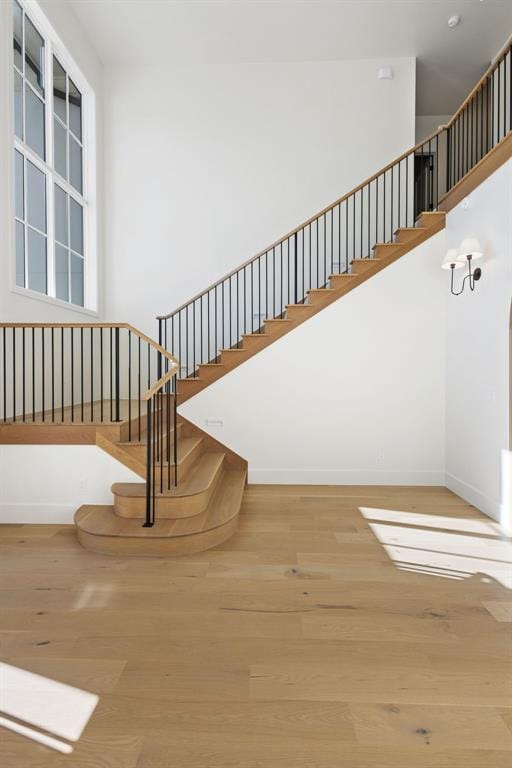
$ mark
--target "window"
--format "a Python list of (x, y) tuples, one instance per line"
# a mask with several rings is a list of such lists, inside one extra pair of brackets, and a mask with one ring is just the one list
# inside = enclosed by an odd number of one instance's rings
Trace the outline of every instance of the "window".
[(49, 35), (41, 32), (20, 3), (13, 0), (13, 71), (15, 256), (15, 285), (82, 307), (87, 304), (86, 275), (88, 263), (87, 238), (88, 206), (85, 193), (87, 187), (84, 138), (84, 89), (76, 84), (81, 80), (69, 65), (69, 58), (65, 52), (57, 49)]

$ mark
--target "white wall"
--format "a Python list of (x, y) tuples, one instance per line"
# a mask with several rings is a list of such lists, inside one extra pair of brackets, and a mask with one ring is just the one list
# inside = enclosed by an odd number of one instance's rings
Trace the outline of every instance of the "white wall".
[[(446, 275), (439, 267), (445, 248), (445, 233), (441, 232), (354, 290), (184, 404), (180, 410), (188, 418), (249, 460), (249, 481), (269, 483), (444, 484), (444, 422)], [(206, 426), (207, 417), (221, 417), (225, 424), (218, 428)]]
[[(502, 451), (509, 449), (509, 330), (512, 288), (512, 160), (497, 171), (471, 194), (468, 208), (461, 202), (447, 217), (447, 246), (456, 248), (464, 237), (475, 235), (483, 246), (485, 257), (481, 264), (483, 275), (472, 294), (468, 289), (459, 297), (447, 296), (447, 360), (446, 485), (495, 519), (500, 516), (501, 474), (500, 466)], [(456, 272), (457, 284), (461, 278), (460, 270)], [(511, 514), (510, 510), (503, 509), (503, 514)]]
[[(88, 314), (76, 309), (70, 309), (61, 302), (49, 300), (45, 297), (12, 290), (11, 271), (14, 248), (13, 225), (14, 218), (13, 199), (13, 170), (12, 165), (13, 149), (12, 84), (12, 11), (10, 2), (0, 2), (0, 321), (37, 322), (87, 322)], [(97, 150), (95, 167), (97, 184), (96, 197), (93, 201), (97, 214), (98, 230), (97, 236), (98, 315), (102, 315), (103, 295), (103, 224), (102, 127), (103, 71), (99, 60), (71, 9), (64, 0), (42, 0), (38, 3), (32, 0), (27, 3), (29, 14), (31, 5), (35, 13), (42, 11), (46, 16), (56, 35), (70, 52), (77, 66), (95, 93), (95, 119)]]
[(447, 124), (453, 115), (416, 115), (415, 141), (418, 143), (426, 138), (439, 129), (439, 126)]
[(234, 64), (169, 66), (164, 59), (148, 66), (129, 62), (105, 68), (105, 143), (107, 286), (109, 320), (126, 319), (154, 335), (156, 327), (154, 316), (173, 309), (347, 191), (414, 144), (415, 60), (411, 58), (388, 60), (395, 73), (394, 81), (377, 80), (378, 60), (313, 63)]
[[(96, 446), (18, 445), (0, 445), (0, 523), (72, 523), (74, 512), (83, 504), (113, 504), (113, 499), (110, 489), (113, 482), (140, 482), (141, 478)], [(26, 482), (26, 467), (30, 465), (30, 484)]]

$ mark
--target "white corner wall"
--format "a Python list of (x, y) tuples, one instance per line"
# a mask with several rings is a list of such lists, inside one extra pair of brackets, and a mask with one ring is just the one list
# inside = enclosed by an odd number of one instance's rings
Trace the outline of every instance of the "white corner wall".
[[(475, 190), (466, 203), (459, 204), (447, 217), (447, 246), (457, 248), (463, 238), (474, 235), (480, 240), (486, 257), (478, 265), (482, 267), (483, 276), (472, 294), (468, 289), (459, 297), (447, 295), (446, 435), (446, 485), (494, 519), (507, 518), (512, 524), (512, 491), (507, 484), (511, 482), (509, 429), (510, 377), (509, 371), (510, 339), (510, 319), (512, 288), (512, 161), (509, 161)], [(461, 271), (455, 272), (458, 284), (461, 279)]]
[(77, 66), (95, 93), (96, 163), (96, 198), (90, 202), (95, 206), (98, 226), (97, 237), (97, 262), (95, 269), (98, 286), (98, 313), (88, 313), (32, 293), (12, 290), (11, 279), (14, 249), (13, 160), (12, 67), (12, 2), (0, 2), (0, 321), (21, 322), (85, 322), (101, 318), (103, 311), (103, 220), (103, 75), (103, 69), (78, 20), (66, 0), (29, 0), (26, 4), (30, 14), (30, 6), (43, 12), (56, 35), (68, 49)]
[(295, 63), (168, 64), (164, 50), (151, 64), (129, 61), (105, 67), (105, 138), (106, 228), (108, 320), (129, 320), (153, 336), (156, 332), (155, 316), (173, 309), (368, 177), (414, 144), (415, 112), (415, 61), (412, 57), (386, 60), (394, 69), (394, 80), (377, 80), (378, 60)]
[[(323, 484), (444, 484), (444, 423), (446, 274), (439, 268), (445, 249), (445, 232), (441, 232), (194, 397), (180, 409), (183, 415), (248, 459), (250, 482)], [(222, 418), (223, 427), (207, 427), (207, 418)]]
[[(113, 499), (110, 489), (113, 482), (141, 482), (141, 478), (96, 446), (20, 445), (0, 445), (0, 523), (31, 523), (64, 524), (73, 523), (74, 512), (83, 504), (113, 504)], [(27, 485), (27, 466), (30, 466), (30, 483)]]

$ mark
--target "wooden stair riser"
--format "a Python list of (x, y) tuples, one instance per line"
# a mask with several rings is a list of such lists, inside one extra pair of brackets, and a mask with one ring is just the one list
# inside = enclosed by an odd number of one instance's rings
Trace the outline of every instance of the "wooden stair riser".
[(423, 236), (425, 232), (425, 228), (415, 227), (409, 228), (400, 228), (396, 230), (395, 235), (395, 241), (401, 244), (414, 242), (422, 236)]
[(296, 305), (286, 305), (286, 314), (287, 318), (294, 322), (300, 323), (312, 316), (317, 312), (316, 307), (310, 304), (300, 304)]
[(206, 382), (210, 382), (216, 380), (219, 376), (219, 372), (221, 375), (224, 371), (224, 367), (222, 363), (216, 363), (214, 364), (200, 364), (198, 367), (198, 378)]
[(270, 343), (286, 333), (292, 328), (294, 327), (292, 321), (285, 319), (267, 319), (264, 326), (266, 334)]
[[(199, 493), (183, 496), (158, 495), (155, 501), (155, 515), (157, 519), (180, 519), (192, 517), (205, 511), (222, 477), (223, 471), (223, 463), (220, 463), (213, 479), (205, 490)], [(146, 514), (146, 497), (118, 495), (114, 492), (114, 513), (120, 517), (144, 519)]]
[(390, 244), (379, 243), (374, 246), (372, 250), (373, 254), (372, 259), (379, 259), (390, 260), (394, 258), (397, 254), (402, 252), (404, 244), (402, 243), (388, 243)]
[(306, 292), (308, 305), (314, 308), (315, 312), (314, 313), (328, 304), (331, 296), (335, 294), (335, 290), (333, 288), (326, 287), (322, 288), (311, 288)]
[(363, 259), (356, 259), (351, 262), (351, 271), (353, 275), (360, 276), (368, 274), (366, 273), (371, 273), (375, 270), (379, 260), (371, 258), (367, 258)]
[(444, 228), (446, 213), (441, 211), (437, 211), (435, 212), (425, 212), (420, 215), (416, 223), (417, 228), (423, 228), (431, 233), (439, 228)]
[(199, 553), (220, 545), (226, 541), (235, 533), (238, 521), (236, 516), (227, 523), (212, 530), (201, 532), (184, 537), (162, 537), (158, 539), (147, 540), (143, 538), (133, 538), (113, 536), (105, 536), (90, 534), (82, 530), (77, 525), (77, 534), (78, 540), (83, 547), (98, 554), (116, 556), (168, 557), (173, 556), (188, 556)]
[(256, 332), (253, 334), (242, 334), (242, 345), (244, 349), (253, 354), (259, 351), (269, 344), (269, 340), (268, 335), (262, 332), (260, 333)]
[(349, 291), (355, 286), (356, 276), (352, 274), (334, 274), (329, 276), (329, 284), (331, 288), (340, 294), (340, 296)]

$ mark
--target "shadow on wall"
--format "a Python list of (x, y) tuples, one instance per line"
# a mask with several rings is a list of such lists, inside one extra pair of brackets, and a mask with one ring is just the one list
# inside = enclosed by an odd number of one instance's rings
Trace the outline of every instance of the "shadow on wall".
[(460, 581), (478, 575), (483, 582), (493, 580), (512, 590), (512, 546), (510, 540), (502, 537), (498, 522), (464, 517), (458, 518), (373, 508), (361, 507), (360, 511), (367, 520), (369, 527), (397, 568), (401, 570)]

